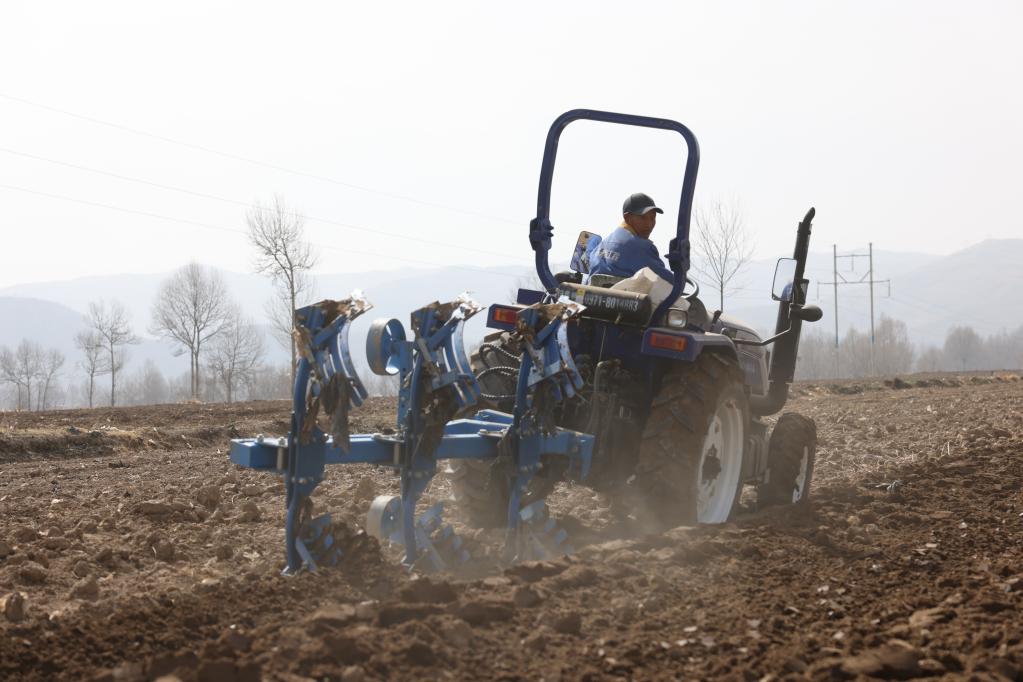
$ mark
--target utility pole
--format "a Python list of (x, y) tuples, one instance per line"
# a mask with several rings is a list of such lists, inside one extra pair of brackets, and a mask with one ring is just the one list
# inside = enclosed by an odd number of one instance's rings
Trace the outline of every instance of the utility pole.
[(874, 289), (873, 268), (872, 245), (872, 241), (868, 246), (869, 270), (868, 269), (869, 285), (870, 315), (871, 323), (871, 347), (873, 348), (875, 341), (874, 308)]
[(837, 258), (837, 244), (833, 244), (833, 274), (834, 296), (835, 339), (835, 348), (837, 349), (839, 345), (839, 334), (838, 311), (838, 281)]
[(838, 302), (838, 285), (837, 256), (837, 244), (833, 244), (833, 272), (834, 294), (834, 309), (835, 331), (835, 378), (837, 379), (840, 375), (839, 342)]
[[(839, 346), (838, 299), (838, 289), (839, 285), (867, 283), (869, 287), (870, 313), (871, 365), (873, 365), (873, 351), (875, 340), (874, 285), (884, 283), (888, 285), (888, 294), (890, 295), (891, 279), (879, 280), (874, 279), (872, 241), (868, 246), (868, 253), (837, 254), (837, 245), (833, 245), (833, 282), (818, 282), (818, 299), (820, 284), (833, 285), (834, 299), (836, 365), (836, 377), (839, 372), (838, 350)], [(855, 270), (855, 259), (864, 258), (868, 259), (868, 272), (857, 280), (848, 280), (839, 272), (837, 264), (839, 258), (850, 259), (850, 270)]]

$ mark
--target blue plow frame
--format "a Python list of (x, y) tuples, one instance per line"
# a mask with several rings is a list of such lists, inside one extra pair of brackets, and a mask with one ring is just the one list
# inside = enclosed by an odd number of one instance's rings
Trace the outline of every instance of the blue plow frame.
[[(569, 457), (569, 475), (582, 479), (589, 473), (594, 436), (543, 424), (530, 409), (539, 391), (548, 391), (556, 402), (574, 394), (583, 385), (567, 347), (566, 322), (581, 307), (556, 303), (519, 311), (520, 328), (528, 330), (519, 373), (514, 414), (484, 409), (467, 418), (456, 418), (469, 413), (480, 399), (480, 389), (461, 344), (463, 323), (481, 308), (463, 296), (448, 304), (433, 303), (411, 314), (414, 338), (406, 341), (405, 330), (397, 320), (375, 321), (367, 341), (367, 357), (374, 372), (400, 376), (396, 430), (391, 433), (348, 435), (348, 409), (360, 406), (367, 395), (351, 364), (347, 333), (351, 321), (370, 307), (359, 294), (341, 302), (325, 301), (296, 311), (301, 360), (296, 375), (290, 435), (232, 440), (230, 458), (238, 466), (284, 475), (287, 507), (286, 535), (287, 573), (338, 562), (341, 550), (332, 541), (329, 515), (307, 519), (311, 494), (323, 479), (327, 464), (370, 464), (391, 467), (400, 475), (400, 509), (388, 507), (393, 523), (383, 535), (402, 538), (407, 566), (415, 565), (422, 554), (437, 556), (416, 520), (416, 505), (437, 472), (439, 460), (511, 458), (515, 473), (509, 498), (506, 559), (526, 558), (539, 540), (523, 527), (536, 520), (549, 532), (552, 524), (536, 506), (521, 507), (523, 493), (547, 456)], [(330, 424), (326, 431), (320, 426), (324, 416)]]

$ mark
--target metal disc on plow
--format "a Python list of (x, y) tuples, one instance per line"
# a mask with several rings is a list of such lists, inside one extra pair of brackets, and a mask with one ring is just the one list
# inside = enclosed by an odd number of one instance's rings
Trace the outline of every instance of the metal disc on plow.
[(406, 341), (406, 334), (403, 325), (396, 319), (379, 318), (373, 322), (367, 335), (366, 348), (367, 361), (371, 369), (376, 375), (387, 376), (396, 375), (399, 371), (398, 358), (395, 348), (395, 343)]
[(400, 534), (402, 530), (402, 502), (400, 496), (394, 495), (382, 495), (375, 497), (367, 514), (367, 522), (366, 529), (369, 534), (381, 540), (394, 541), (400, 542)]

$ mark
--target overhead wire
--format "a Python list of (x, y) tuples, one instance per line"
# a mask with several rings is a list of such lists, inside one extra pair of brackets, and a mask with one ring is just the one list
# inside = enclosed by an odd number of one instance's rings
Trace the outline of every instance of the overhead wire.
[(293, 175), (314, 179), (324, 182), (393, 199), (450, 211), (510, 224), (521, 225), (520, 221), (431, 201), (348, 182), (320, 174), (291, 168), (214, 148), (209, 146), (186, 141), (146, 131), (121, 124), (0, 92), (0, 98), (15, 102), (140, 136), (146, 137), (240, 162), (258, 166)]
[[(101, 169), (16, 150), (0, 146), (0, 152), (21, 157), (126, 181), (224, 203), (250, 208), (252, 205), (246, 202), (139, 178)], [(507, 258), (507, 254), (479, 248), (408, 235), (325, 218), (318, 217), (295, 211), (285, 211), (287, 215), (310, 221), (332, 225), (373, 234), (450, 248), (460, 249), (490, 255), (500, 256)], [(527, 266), (528, 262), (524, 261), (520, 263)]]
[[(0, 92), (0, 98), (136, 135), (280, 172), (313, 179), (398, 200), (520, 226), (519, 221), (348, 182), (320, 174), (291, 168), (211, 147), (143, 130), (126, 125)], [(250, 207), (249, 203), (91, 167), (0, 147), (2, 152), (83, 171), (221, 202)], [(498, 255), (506, 258), (507, 254), (474, 247), (437, 241), (294, 212), (288, 213), (297, 217), (312, 221), (380, 235), (491, 255)], [(237, 230), (104, 204), (8, 185), (0, 185), (6, 188), (58, 199), (198, 226), (244, 233)], [(365, 252), (323, 244), (316, 244), (325, 248), (439, 267), (447, 267), (433, 262)], [(449, 266), (457, 269), (489, 272), (493, 271), (467, 266)]]
[[(919, 310), (930, 315), (945, 315), (951, 312), (956, 318), (987, 331), (987, 333), (997, 333), (1001, 329), (997, 329), (989, 323), (982, 321), (947, 310), (944, 310), (932, 304), (923, 302), (917, 303), (899, 298), (893, 295), (885, 298), (894, 302), (907, 307)], [(903, 292), (899, 296), (911, 297)]]
[[(0, 183), (0, 188), (100, 208), (208, 229), (247, 235), (243, 230), (210, 224), (194, 220), (172, 217), (150, 212), (56, 194), (19, 186)], [(424, 260), (370, 252), (319, 242), (311, 242), (313, 245), (329, 250), (384, 259), (389, 259), (440, 268), (446, 268), (497, 275), (521, 280), (522, 275), (502, 272), (498, 270), (461, 265), (441, 264)]]

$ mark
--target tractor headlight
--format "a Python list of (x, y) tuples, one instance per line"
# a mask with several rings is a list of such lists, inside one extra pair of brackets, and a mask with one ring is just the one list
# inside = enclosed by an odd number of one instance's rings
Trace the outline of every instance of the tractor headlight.
[(672, 308), (667, 311), (666, 322), (668, 327), (682, 329), (688, 324), (688, 311), (675, 308)]

